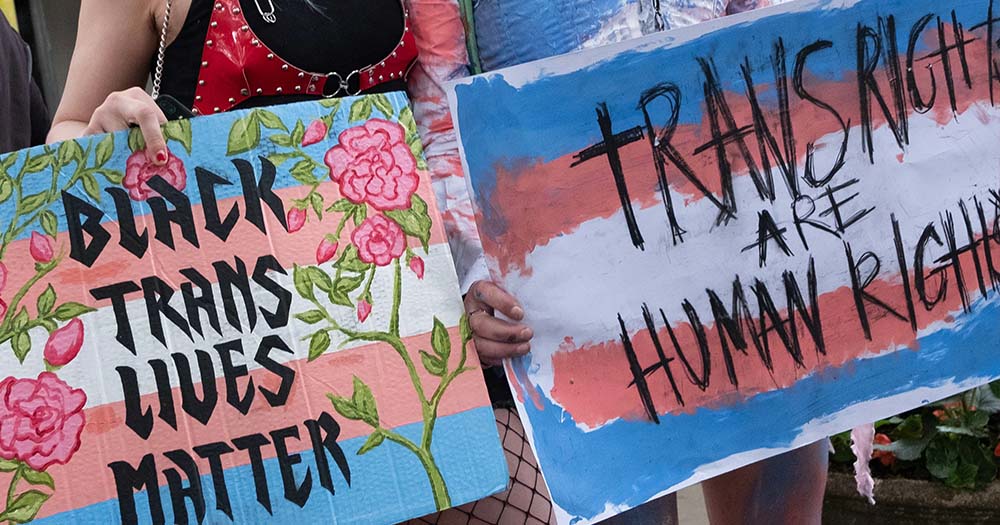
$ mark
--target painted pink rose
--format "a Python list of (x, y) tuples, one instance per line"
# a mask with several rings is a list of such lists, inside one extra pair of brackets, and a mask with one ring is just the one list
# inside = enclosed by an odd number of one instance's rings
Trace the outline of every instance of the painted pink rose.
[(76, 358), (82, 347), (84, 336), (84, 325), (80, 319), (74, 318), (64, 326), (53, 331), (50, 335), (44, 348), (44, 359), (51, 366), (61, 367), (66, 365)]
[(367, 300), (363, 299), (358, 302), (357, 308), (357, 317), (360, 322), (364, 322), (369, 316), (372, 310), (372, 306)]
[(339, 144), (328, 151), (325, 157), (325, 163), (329, 167), (331, 180), (339, 183), (342, 195), (355, 204), (366, 203), (379, 211), (408, 209), (419, 182), (416, 170), (416, 161), (406, 141), (406, 131), (400, 124), (380, 119), (371, 119), (363, 125), (344, 130), (339, 137)]
[(422, 280), (424, 276), (425, 270), (425, 264), (422, 258), (418, 256), (414, 256), (410, 258), (409, 267), (417, 277), (417, 278)]
[(135, 152), (127, 159), (125, 175), (123, 184), (132, 199), (138, 201), (144, 201), (151, 197), (158, 196), (157, 192), (148, 186), (148, 181), (155, 176), (159, 176), (170, 185), (179, 190), (184, 190), (186, 186), (186, 171), (183, 163), (177, 156), (169, 155), (166, 164), (162, 166), (156, 166), (151, 159), (147, 157), (145, 150), (140, 150)]
[(400, 227), (393, 221), (380, 214), (366, 219), (361, 225), (352, 232), (351, 239), (358, 251), (358, 256), (361, 261), (379, 266), (386, 266), (393, 260), (398, 258), (403, 254), (406, 247), (405, 237)]
[(73, 389), (51, 372), (43, 372), (35, 379), (9, 377), (0, 382), (0, 458), (22, 461), (34, 470), (42, 471), (54, 464), (66, 464), (80, 447), (80, 439), (85, 423), (83, 408), (87, 398), (81, 389)]
[(287, 233), (294, 233), (300, 230), (304, 225), (306, 221), (306, 212), (304, 209), (294, 208), (290, 208), (286, 215)]
[(320, 142), (325, 138), (328, 132), (328, 128), (325, 122), (320, 119), (316, 119), (307, 128), (304, 133), (301, 145), (304, 147)]
[(335, 241), (331, 241), (329, 238), (325, 237), (324, 238), (317, 247), (316, 254), (316, 258), (317, 264), (322, 264), (333, 258), (337, 251), (339, 243)]
[(29, 253), (34, 260), (39, 263), (46, 263), (51, 262), (54, 256), (54, 250), (52, 240), (46, 235), (36, 232), (32, 232), (29, 244)]

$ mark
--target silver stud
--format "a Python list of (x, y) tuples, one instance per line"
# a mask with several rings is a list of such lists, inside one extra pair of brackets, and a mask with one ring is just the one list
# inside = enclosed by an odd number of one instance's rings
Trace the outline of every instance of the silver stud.
[(250, 29), (249, 28), (247, 25), (242, 25), (240, 29), (241, 31), (246, 32)]
[(197, 101), (201, 101), (202, 100), (202, 96), (199, 95), (195, 97), (196, 102)]
[(277, 87), (276, 89), (276, 93), (282, 93), (283, 91), (282, 87)]
[(380, 64), (380, 67), (385, 67), (385, 63), (383, 60)]
[(397, 58), (397, 52), (395, 51), (394, 50), (391, 54), (391, 56), (395, 58), (396, 56)]
[(199, 80), (198, 83), (200, 86), (204, 86), (205, 84), (205, 80)]
[(379, 82), (384, 81), (384, 77), (383, 75), (379, 75)]
[(241, 90), (241, 95), (245, 96), (249, 96), (250, 93), (248, 89), (244, 88), (242, 89)]
[(256, 94), (259, 95), (260, 95), (264, 92), (263, 91), (261, 88), (257, 88), (256, 90)]
[(255, 38), (253, 39), (252, 40), (252, 45), (257, 46), (261, 45), (260, 44), (259, 40)]
[(270, 60), (274, 58), (274, 54), (272, 53), (268, 53), (266, 57), (269, 61)]
[(213, 40), (207, 40), (206, 43), (207, 46), (209, 47), (213, 46), (214, 42)]
[(219, 112), (220, 110), (220, 108), (218, 107), (214, 107), (213, 110), (213, 112)]
[(297, 78), (304, 78), (304, 73), (300, 71), (297, 76), (299, 77)]
[(316, 87), (313, 85), (309, 85), (308, 87), (308, 91), (310, 92), (314, 92), (316, 91)]
[(298, 85), (294, 87), (296, 92), (300, 92), (301, 91), (301, 87), (302, 86)]
[(405, 41), (400, 41), (399, 47), (401, 48), (405, 46)]
[(288, 70), (288, 66), (287, 64), (283, 64), (281, 67), (282, 72), (283, 71), (287, 71)]
[(228, 101), (230, 104), (234, 104), (236, 102), (235, 98), (231, 97), (228, 100)]
[(210, 25), (213, 28), (217, 27), (218, 23), (216, 21), (212, 21)]
[(237, 15), (241, 13), (241, 9), (238, 7), (237, 7), (233, 9), (233, 14), (237, 14)]
[(390, 79), (394, 79), (395, 77), (395, 73), (390, 73)]
[(208, 62), (207, 61), (203, 61), (202, 63), (202, 67), (206, 67), (208, 66)]
[(221, 10), (223, 9), (223, 5), (220, 3), (216, 3), (215, 7), (217, 10)]
[(192, 111), (192, 113), (196, 115), (200, 113), (200, 112), (197, 108), (193, 108)]

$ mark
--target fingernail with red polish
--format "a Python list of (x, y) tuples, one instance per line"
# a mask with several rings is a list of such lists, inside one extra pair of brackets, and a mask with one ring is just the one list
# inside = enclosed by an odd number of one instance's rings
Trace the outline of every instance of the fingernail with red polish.
[(155, 154), (155, 158), (157, 162), (161, 164), (166, 163), (167, 159), (167, 154), (165, 151), (161, 150)]

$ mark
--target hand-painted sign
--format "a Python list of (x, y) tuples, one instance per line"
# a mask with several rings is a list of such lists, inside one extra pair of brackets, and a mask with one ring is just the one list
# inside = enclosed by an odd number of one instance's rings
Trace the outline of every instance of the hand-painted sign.
[(531, 356), (513, 363), (510, 370), (545, 478), (564, 521), (592, 521), (701, 480), (1000, 376), (997, 343), (1000, 332), (1000, 168), (998, 95), (1000, 10), (991, 0), (952, 1), (818, 0), (799, 2), (612, 46), (533, 63), (460, 82), (453, 87), (452, 102), (480, 215), (480, 231), (494, 276), (522, 301), (536, 335)]
[(0, 506), (0, 523), (269, 523), (282, 522), (393, 523), (503, 490), (507, 476), (492, 412), (472, 348), (447, 244), (439, 224), (412, 115), (403, 93), (248, 110), (165, 125), (171, 152), (164, 166), (153, 165), (137, 132), (92, 137), (0, 156), (0, 452), (0, 477), (9, 495)]

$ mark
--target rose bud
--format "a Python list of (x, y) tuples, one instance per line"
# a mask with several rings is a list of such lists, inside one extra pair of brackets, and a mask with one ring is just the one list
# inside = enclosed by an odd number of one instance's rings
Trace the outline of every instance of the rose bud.
[(327, 136), (328, 130), (326, 123), (320, 119), (316, 119), (309, 125), (304, 134), (303, 139), (301, 144), (303, 147), (315, 144), (321, 141)]
[(84, 337), (84, 327), (81, 319), (75, 318), (51, 333), (44, 347), (44, 359), (50, 366), (61, 367), (66, 365), (75, 359), (81, 349)]
[(412, 256), (409, 261), (409, 267), (416, 275), (419, 279), (423, 279), (425, 270), (425, 265), (423, 259), (418, 256)]
[(48, 263), (53, 259), (54, 253), (51, 239), (47, 236), (36, 232), (32, 232), (29, 248), (30, 254), (35, 261), (39, 263)]
[(293, 233), (299, 231), (304, 225), (306, 221), (306, 213), (305, 209), (293, 208), (287, 212), (287, 229), (288, 233)]
[(360, 322), (364, 322), (368, 317), (372, 310), (372, 306), (367, 300), (363, 299), (358, 303), (357, 310), (357, 315)]
[(322, 264), (333, 258), (337, 251), (338, 247), (338, 242), (332, 241), (327, 237), (325, 237), (318, 246), (316, 252), (316, 258), (317, 264)]

